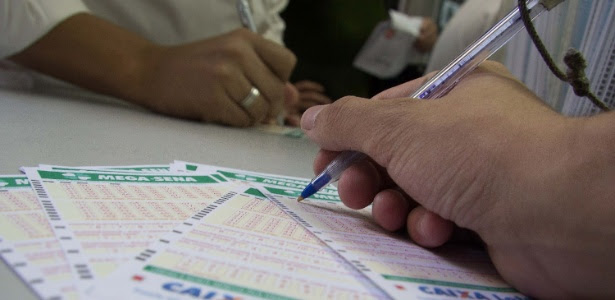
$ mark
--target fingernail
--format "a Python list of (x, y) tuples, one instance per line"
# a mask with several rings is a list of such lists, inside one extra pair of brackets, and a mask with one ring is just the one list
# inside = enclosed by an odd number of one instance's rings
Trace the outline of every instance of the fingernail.
[(419, 220), (417, 226), (417, 231), (420, 235), (424, 237), (428, 237), (428, 231), (427, 233), (428, 227), (428, 218), (427, 213), (423, 212), (419, 217)]
[(320, 111), (327, 105), (317, 105), (310, 108), (303, 113), (301, 120), (301, 128), (305, 130), (310, 130), (314, 128), (317, 115), (321, 112)]

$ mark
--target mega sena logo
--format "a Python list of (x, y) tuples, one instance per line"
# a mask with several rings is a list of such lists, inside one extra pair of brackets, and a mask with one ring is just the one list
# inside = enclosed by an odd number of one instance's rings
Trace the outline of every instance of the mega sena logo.
[(222, 294), (218, 292), (209, 290), (205, 290), (200, 287), (194, 286), (185, 286), (184, 284), (177, 282), (170, 282), (162, 284), (162, 287), (164, 290), (182, 295), (190, 296), (196, 299), (219, 300), (238, 300), (242, 299), (228, 294)]
[(423, 293), (431, 296), (435, 296), (442, 299), (475, 299), (498, 300), (529, 300), (529, 298), (519, 295), (506, 295), (473, 291), (440, 287), (424, 286), (419, 286), (418, 289)]

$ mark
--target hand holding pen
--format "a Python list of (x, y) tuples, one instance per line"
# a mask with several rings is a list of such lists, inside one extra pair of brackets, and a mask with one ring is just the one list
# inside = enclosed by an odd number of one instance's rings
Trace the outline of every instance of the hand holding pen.
[(303, 115), (302, 126), (308, 136), (322, 148), (314, 163), (314, 170), (320, 173), (343, 150), (352, 149), (366, 154), (370, 159), (357, 162), (343, 172), (338, 185), (340, 199), (350, 208), (359, 209), (371, 204), (371, 213), (377, 224), (390, 231), (396, 231), (404, 227), (414, 242), (425, 247), (438, 247), (463, 228), (474, 232), (480, 239), (501, 276), (516, 289), (529, 297), (538, 299), (597, 298), (609, 299), (615, 296), (613, 281), (615, 237), (612, 233), (615, 226), (613, 199), (615, 195), (615, 162), (612, 150), (614, 146), (615, 111), (584, 118), (569, 118), (556, 113), (517, 80), (501, 64), (485, 62), (436, 102), (406, 98), (428, 79), (422, 78), (384, 92), (370, 100), (354, 97), (343, 98), (333, 104), (311, 108)]
[[(519, 31), (523, 28), (523, 24), (520, 13), (517, 7), (468, 47), (454, 60), (436, 74), (410, 95), (411, 98), (422, 99), (432, 99), (441, 97), (453, 88), (461, 79), (503, 46)], [(300, 201), (311, 196), (329, 184), (338, 180), (342, 172), (356, 162), (365, 158), (364, 153), (344, 152), (330, 164), (306, 186), (297, 200)], [(555, 6), (562, 0), (549, 0), (545, 8), (540, 0), (527, 0), (527, 6), (530, 11), (530, 17), (534, 18), (547, 9)]]
[[(588, 118), (569, 118), (556, 113), (517, 80), (500, 64), (485, 62), (445, 96), (435, 101), (408, 99), (405, 95), (417, 88), (426, 78), (422, 78), (382, 93), (372, 100), (354, 97), (343, 98), (330, 105), (311, 108), (303, 115), (302, 126), (308, 137), (322, 148), (314, 163), (314, 171), (320, 172), (343, 150), (352, 149), (367, 154), (370, 158), (356, 163), (344, 171), (338, 183), (339, 196), (347, 207), (359, 209), (371, 204), (371, 214), (374, 221), (387, 231), (407, 231), (413, 242), (425, 247), (438, 247), (467, 228), (481, 238), (499, 272), (515, 288), (531, 297), (560, 299), (573, 295), (583, 298), (611, 298), (615, 290), (604, 270), (615, 268), (615, 239), (610, 230), (614, 228), (615, 162), (612, 149), (615, 145), (615, 112)], [(597, 284), (600, 288), (587, 290), (587, 284)]]
[[(312, 106), (318, 104), (327, 104), (332, 102), (324, 93), (324, 87), (318, 83), (307, 80), (303, 80), (295, 83), (286, 82), (284, 89), (284, 105), (285, 109), (279, 113), (273, 122), (282, 125), (299, 126), (300, 118), (303, 111)], [(236, 4), (239, 18), (243, 26), (253, 32), (258, 33), (249, 2), (246, 0), (236, 0)]]

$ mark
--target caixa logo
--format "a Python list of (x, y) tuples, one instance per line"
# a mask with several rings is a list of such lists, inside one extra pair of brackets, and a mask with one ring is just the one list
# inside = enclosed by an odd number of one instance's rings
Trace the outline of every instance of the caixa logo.
[(448, 288), (439, 287), (423, 286), (419, 286), (418, 288), (422, 293), (444, 299), (448, 298), (455, 299), (476, 299), (499, 300), (528, 300), (529, 298), (519, 295), (507, 295), (463, 290)]
[(237, 300), (242, 298), (237, 297), (227, 294), (222, 294), (215, 291), (205, 290), (199, 287), (189, 286), (185, 286), (181, 283), (173, 282), (162, 284), (162, 288), (167, 291), (173, 292), (178, 294), (183, 295), (191, 296), (197, 299), (218, 300)]

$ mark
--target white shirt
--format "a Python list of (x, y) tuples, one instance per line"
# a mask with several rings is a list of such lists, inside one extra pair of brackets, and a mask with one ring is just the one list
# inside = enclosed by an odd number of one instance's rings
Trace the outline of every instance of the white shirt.
[[(468, 46), (493, 26), (511, 10), (514, 5), (514, 1), (508, 0), (467, 0), (461, 6), (454, 15), (440, 34), (437, 41), (432, 50), (430, 59), (426, 69), (426, 73), (441, 69), (463, 52), (467, 46)], [(491, 60), (504, 61), (504, 52), (500, 51), (490, 58)]]
[[(17, 53), (31, 45), (64, 20), (73, 15), (86, 12), (95, 15), (140, 35), (153, 42), (164, 45), (174, 45), (186, 43), (219, 35), (242, 27), (234, 0), (52, 0), (0, 0), (0, 59)], [(282, 43), (284, 23), (279, 14), (287, 4), (287, 0), (250, 0), (250, 4), (258, 33), (275, 42)], [(43, 89), (47, 86), (60, 85), (58, 81), (22, 68), (5, 60), (0, 62), (0, 86)]]

